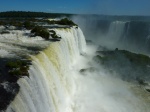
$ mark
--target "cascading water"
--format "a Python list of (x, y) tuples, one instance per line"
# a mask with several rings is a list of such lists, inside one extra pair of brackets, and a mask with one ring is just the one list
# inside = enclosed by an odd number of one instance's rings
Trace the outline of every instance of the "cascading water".
[[(108, 25), (109, 22), (104, 24), (106, 24), (106, 26), (104, 25), (106, 28), (104, 28), (108, 30), (104, 32), (97, 35), (95, 35), (99, 37), (94, 37), (94, 39), (90, 39), (94, 42), (98, 44), (100, 44), (104, 46), (107, 46), (109, 48), (116, 48), (118, 46), (124, 45), (124, 42), (125, 44), (127, 40), (126, 36), (128, 31), (128, 26), (129, 26), (127, 21), (114, 21), (110, 22), (110, 24)], [(100, 28), (94, 29), (96, 30), (95, 33), (96, 31), (103, 32), (101, 31), (102, 29), (101, 30), (102, 25)]]
[(111, 44), (115, 44), (119, 42), (121, 39), (122, 38), (124, 37), (125, 27), (125, 23), (127, 22), (118, 21), (113, 22), (111, 23), (108, 31), (107, 38), (109, 38)]
[[(79, 28), (64, 29), (60, 29), (54, 29), (62, 38), (60, 42), (51, 43), (49, 47), (35, 56), (30, 56), (33, 60), (29, 70), (30, 78), (26, 77), (19, 79), (20, 91), (13, 102), (9, 106), (6, 112), (148, 112), (147, 108), (143, 102), (143, 101), (139, 99), (131, 92), (129, 84), (117, 78), (112, 77), (105, 71), (100, 67), (98, 72), (88, 72), (83, 75), (78, 71), (84, 67), (88, 67), (93, 64), (88, 63), (91, 58), (91, 52), (95, 51), (95, 47), (88, 47), (86, 51), (86, 47), (85, 39), (82, 32)], [(82, 53), (86, 52), (86, 56), (80, 55), (78, 54)]]
[(59, 42), (52, 43), (46, 50), (42, 51), (39, 55), (35, 56), (32, 56), (33, 61), (33, 65), (31, 66), (29, 70), (30, 78), (26, 77), (25, 78), (21, 78), (18, 82), (21, 88), (19, 93), (9, 107), (8, 106), (7, 112), (44, 112), (42, 111), (49, 112), (69, 112), (73, 111), (71, 107), (72, 101), (72, 96), (74, 93), (74, 86), (75, 88), (73, 77), (74, 77), (72, 71), (71, 71), (73, 63), (76, 63), (76, 61), (79, 56), (79, 52), (82, 53), (85, 51), (85, 39), (81, 30), (79, 29), (72, 28), (70, 29), (55, 29), (55, 31), (59, 33), (62, 38), (63, 39)]

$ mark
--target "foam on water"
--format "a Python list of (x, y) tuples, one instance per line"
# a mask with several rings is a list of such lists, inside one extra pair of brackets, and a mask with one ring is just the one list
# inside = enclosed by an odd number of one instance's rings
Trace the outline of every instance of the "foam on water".
[(17, 57), (18, 53), (26, 54), (30, 54), (32, 51), (32, 49), (26, 49), (29, 47), (35, 47), (44, 48), (48, 46), (50, 42), (47, 41), (47, 42), (43, 39), (41, 39), (43, 38), (38, 36), (36, 37), (30, 37), (30, 31), (28, 30), (9, 30), (10, 33), (8, 34), (1, 34), (0, 37), (0, 57)]

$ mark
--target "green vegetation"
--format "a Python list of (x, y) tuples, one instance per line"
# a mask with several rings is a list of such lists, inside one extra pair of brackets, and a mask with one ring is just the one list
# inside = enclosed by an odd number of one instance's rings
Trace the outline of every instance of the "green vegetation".
[(23, 25), (25, 28), (30, 30), (31, 29), (36, 26), (35, 25), (33, 22), (29, 21), (25, 21), (23, 24)]
[[(29, 76), (28, 70), (29, 68), (30, 60), (24, 60), (13, 58), (0, 58), (0, 83), (8, 82), (7, 83), (7, 87), (8, 89), (5, 89), (4, 86), (1, 85), (0, 88), (0, 111), (6, 110), (6, 109), (10, 103), (14, 100), (15, 96), (18, 94), (20, 86), (19, 86), (17, 82), (19, 78), (23, 77), (24, 76)], [(9, 89), (9, 91), (7, 90)]]
[(8, 18), (12, 18), (10, 17), (15, 18), (13, 17), (18, 18), (22, 18), (23, 17), (28, 18), (35, 17), (33, 18), (41, 17), (50, 18), (48, 17), (53, 18), (55, 18), (64, 16), (68, 17), (72, 16), (72, 14), (68, 14), (58, 13), (51, 13), (37, 12), (33, 12), (27, 11), (29, 12), (25, 11), (9, 11), (7, 12), (0, 12), (0, 17), (5, 18), (3, 17)]
[(50, 35), (47, 29), (40, 26), (38, 26), (34, 27), (31, 31), (32, 34), (33, 32), (35, 36), (40, 36), (47, 40), (48, 40)]
[(10, 61), (6, 63), (6, 67), (11, 68), (16, 68), (20, 66), (26, 66), (27, 64), (27, 62), (25, 61), (19, 60), (15, 60), (17, 61)]
[(144, 84), (144, 79), (149, 78), (146, 76), (149, 76), (150, 72), (149, 65), (150, 67), (150, 58), (147, 56), (146, 55), (133, 53), (125, 50), (120, 50), (116, 49), (113, 51), (97, 51), (97, 55), (93, 58), (93, 60), (103, 66), (103, 68), (107, 69), (112, 75), (119, 74), (122, 79), (128, 81), (135, 81), (139, 83), (140, 85)]
[(150, 63), (150, 58), (147, 56), (146, 55), (133, 53), (125, 50), (118, 50), (118, 48), (117, 48), (113, 51), (98, 51), (97, 53), (99, 54), (100, 53), (104, 55), (104, 57), (103, 57), (99, 55), (98, 55), (95, 57), (102, 61), (104, 62), (107, 61), (114, 59), (112, 60), (117, 60), (119, 55), (120, 56), (121, 56), (127, 59), (132, 63), (136, 65), (136, 64), (139, 65), (149, 65)]
[(18, 61), (14, 60), (16, 61), (10, 61), (6, 63), (6, 68), (8, 68), (8, 74), (19, 77), (24, 76), (29, 76), (28, 70), (29, 68), (29, 66), (27, 62), (22, 60), (16, 60)]
[[(78, 26), (70, 20), (66, 18), (62, 19), (58, 21), (53, 21), (55, 20), (50, 21), (46, 19), (42, 19), (28, 18), (14, 18), (10, 19), (9, 18), (5, 19), (0, 19), (0, 25), (6, 26), (4, 27), (6, 28), (4, 29), (9, 30), (10, 26), (14, 26), (16, 30), (17, 29), (22, 30), (22, 29), (26, 29), (31, 30), (31, 34), (32, 32), (31, 36), (40, 36), (46, 40), (49, 40), (50, 34), (53, 39), (58, 39), (58, 41), (61, 37), (58, 36), (54, 30), (47, 31), (49, 30), (45, 27), (41, 25), (46, 24), (50, 25), (55, 24), (64, 25), (75, 26), (73, 25)], [(1, 34), (3, 34), (10, 33), (8, 32), (4, 30), (4, 31), (1, 32)]]
[(28, 28), (29, 26), (29, 28), (34, 27), (35, 24), (33, 23), (39, 20), (38, 19), (32, 18), (1, 18), (0, 21), (0, 25), (7, 26), (14, 26), (19, 28), (22, 27)]
[(148, 56), (141, 54), (132, 53), (125, 50), (120, 50), (120, 52), (124, 54), (126, 58), (127, 58), (131, 61), (129, 62), (140, 65), (149, 65), (150, 63), (150, 58)]
[(74, 22), (67, 18), (64, 18), (58, 21), (56, 20), (47, 21), (48, 24), (53, 24), (64, 25), (77, 26)]
[(63, 25), (70, 25), (77, 26), (74, 22), (66, 18), (63, 19), (62, 18), (59, 22), (58, 20), (58, 24)]
[[(45, 39), (47, 39), (45, 40), (49, 39), (49, 33), (47, 29), (41, 26), (36, 25), (34, 22), (38, 22), (38, 20), (32, 18), (30, 19), (25, 20), (23, 19), (24, 20), (17, 19), (7, 20), (9, 21), (2, 20), (0, 21), (0, 25), (8, 26), (9, 29), (9, 26), (14, 26), (20, 29), (23, 28), (25, 28), (32, 31), (30, 32), (35, 34), (33, 35), (35, 36), (40, 36)], [(2, 32), (2, 34), (7, 33), (9, 32)]]
[(18, 22), (17, 22), (14, 20), (0, 20), (0, 25), (7, 26), (11, 26), (9, 25), (18, 27), (22, 26), (22, 23)]

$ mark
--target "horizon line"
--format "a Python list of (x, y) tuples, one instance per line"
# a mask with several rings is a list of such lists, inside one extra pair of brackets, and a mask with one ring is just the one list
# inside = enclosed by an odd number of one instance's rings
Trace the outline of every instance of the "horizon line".
[(124, 14), (120, 15), (122, 14), (115, 14), (117, 15), (113, 14), (96, 14), (92, 13), (94, 14), (90, 13), (74, 13), (60, 12), (53, 12), (39, 11), (32, 11), (28, 10), (30, 11), (18, 10), (10, 10), (8, 11), (0, 11), (0, 13), (11, 12), (29, 12), (42, 13), (56, 14), (64, 14), (77, 15), (90, 15), (103, 16), (128, 16), (135, 17), (133, 16), (138, 16), (142, 17), (140, 16), (146, 17), (150, 17), (150, 15), (134, 15), (128, 14), (130, 15)]

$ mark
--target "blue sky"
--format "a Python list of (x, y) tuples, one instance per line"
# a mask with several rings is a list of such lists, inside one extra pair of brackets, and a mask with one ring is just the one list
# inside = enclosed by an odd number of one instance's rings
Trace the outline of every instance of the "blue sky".
[(150, 0), (1, 0), (0, 5), (0, 11), (13, 11), (11, 10), (20, 11), (37, 11), (48, 12), (73, 13), (98, 14), (117, 15), (150, 15)]

